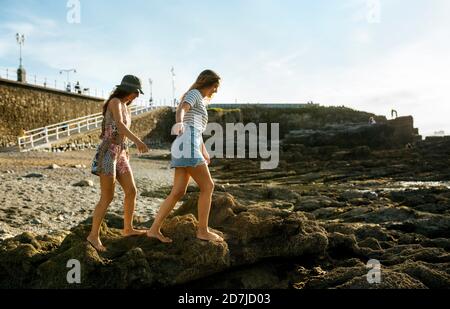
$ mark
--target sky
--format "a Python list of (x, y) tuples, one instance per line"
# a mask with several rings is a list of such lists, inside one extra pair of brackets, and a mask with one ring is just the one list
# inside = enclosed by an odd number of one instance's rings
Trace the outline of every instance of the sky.
[(425, 136), (441, 130), (450, 135), (450, 106), (448, 98), (450, 86), (450, 0), (235, 0), (126, 0), (0, 0), (0, 76), (4, 76), (5, 69), (17, 69), (19, 48), (15, 38), (17, 32), (24, 34), (23, 59), (29, 82), (35, 74), (41, 79), (64, 81), (66, 77), (58, 73), (62, 69), (76, 68), (77, 73), (70, 75), (71, 82), (79, 80), (82, 86), (101, 89), (108, 94), (125, 74), (135, 74), (143, 80), (145, 95), (149, 95), (149, 77), (153, 80), (153, 97), (157, 100), (172, 99), (172, 65), (175, 70), (175, 93), (178, 98), (188, 89), (202, 70), (213, 69), (222, 77), (222, 83), (212, 103), (302, 103), (311, 101), (327, 106), (344, 106), (389, 117), (393, 108), (399, 116), (412, 115), (421, 134)]

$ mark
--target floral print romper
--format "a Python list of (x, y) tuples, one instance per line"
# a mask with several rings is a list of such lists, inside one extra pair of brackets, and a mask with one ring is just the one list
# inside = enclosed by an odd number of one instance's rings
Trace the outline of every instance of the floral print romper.
[[(102, 133), (100, 137), (102, 140), (101, 144), (97, 147), (96, 153), (92, 163), (91, 171), (93, 174), (98, 176), (103, 175), (115, 177), (118, 175), (122, 175), (131, 172), (131, 169), (129, 161), (129, 154), (126, 137), (121, 137), (115, 122), (111, 111), (108, 108), (102, 122)], [(129, 128), (131, 124), (131, 118), (127, 108), (122, 105), (121, 108), (122, 116), (124, 124)]]

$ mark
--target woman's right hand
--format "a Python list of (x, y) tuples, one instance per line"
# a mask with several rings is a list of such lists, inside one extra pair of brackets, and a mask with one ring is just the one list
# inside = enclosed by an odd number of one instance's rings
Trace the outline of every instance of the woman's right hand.
[(138, 149), (139, 153), (145, 153), (149, 152), (149, 149), (147, 145), (141, 141), (139, 141), (136, 145)]
[(180, 122), (176, 123), (172, 128), (172, 132), (171, 133), (172, 135), (176, 135), (178, 136), (183, 134), (184, 132), (184, 126), (182, 122)]

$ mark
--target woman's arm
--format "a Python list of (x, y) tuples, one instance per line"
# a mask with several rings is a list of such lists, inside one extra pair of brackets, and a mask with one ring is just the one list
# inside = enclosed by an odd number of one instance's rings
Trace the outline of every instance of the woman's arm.
[[(121, 108), (123, 108), (119, 99), (113, 98), (109, 103), (108, 108), (110, 108), (115, 122), (117, 127), (120, 134), (122, 134), (127, 137), (137, 145), (139, 150), (143, 152), (146, 152), (144, 151), (146, 147), (144, 149), (143, 145), (145, 145), (134, 133), (129, 130), (127, 126), (123, 123)], [(148, 147), (147, 150), (148, 152)]]
[(185, 113), (186, 113), (190, 110), (191, 106), (188, 102), (184, 102), (180, 104), (179, 104), (176, 111), (176, 123), (173, 128), (172, 130), (172, 134), (176, 135), (180, 135), (184, 132), (183, 123)]
[(176, 122), (178, 123), (182, 123), (184, 118), (185, 113), (186, 113), (190, 110), (191, 106), (189, 103), (185, 102), (182, 102), (184, 103), (178, 105), (176, 112)]

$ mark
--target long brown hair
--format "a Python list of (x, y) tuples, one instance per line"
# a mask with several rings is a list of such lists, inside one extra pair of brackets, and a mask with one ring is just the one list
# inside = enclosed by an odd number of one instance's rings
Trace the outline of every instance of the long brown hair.
[[(128, 96), (133, 93), (134, 92), (132, 92), (118, 88), (115, 88), (109, 97), (105, 102), (103, 106), (103, 116), (105, 116), (108, 106), (109, 102), (114, 98), (117, 98), (121, 100), (121, 101)], [(127, 103), (127, 106), (131, 104), (133, 102), (131, 101)]]
[[(102, 123), (102, 130), (100, 136), (101, 140), (104, 137), (105, 133), (105, 117), (107, 110), (109, 102), (114, 98), (117, 98), (122, 101), (125, 98), (134, 92), (132, 92), (117, 88), (115, 88), (109, 97), (105, 102), (103, 106), (103, 115), (104, 117)], [(126, 103), (128, 107), (132, 102), (133, 101), (130, 101)]]
[(183, 101), (187, 93), (191, 90), (195, 89), (199, 90), (210, 87), (217, 83), (220, 83), (221, 78), (218, 74), (211, 70), (204, 70), (204, 71), (200, 73), (195, 82), (189, 89), (186, 93), (184, 93), (181, 99), (180, 103), (183, 103)]

